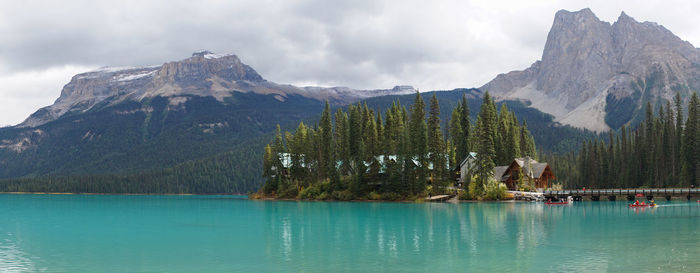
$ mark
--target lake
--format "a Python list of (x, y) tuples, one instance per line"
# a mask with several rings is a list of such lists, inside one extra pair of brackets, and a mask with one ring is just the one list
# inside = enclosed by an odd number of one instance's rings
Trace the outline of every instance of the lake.
[(510, 271), (533, 272), (675, 272), (700, 271), (700, 203), (683, 201), (661, 202), (658, 208), (631, 209), (623, 202), (584, 202), (566, 206), (550, 206), (539, 203), (419, 203), (255, 201), (233, 196), (159, 196), (93, 195), (30, 195), (0, 194), (0, 272), (44, 271), (49, 272), (374, 272), (497, 272)]

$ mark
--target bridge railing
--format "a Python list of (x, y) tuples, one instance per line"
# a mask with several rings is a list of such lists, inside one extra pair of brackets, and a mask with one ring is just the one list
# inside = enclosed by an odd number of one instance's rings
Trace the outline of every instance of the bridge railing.
[(659, 188), (657, 189), (590, 189), (582, 190), (584, 189), (576, 190), (548, 190), (544, 191), (544, 196), (614, 196), (634, 195), (641, 194), (646, 196), (661, 195), (696, 195), (700, 194), (700, 189), (694, 188)]

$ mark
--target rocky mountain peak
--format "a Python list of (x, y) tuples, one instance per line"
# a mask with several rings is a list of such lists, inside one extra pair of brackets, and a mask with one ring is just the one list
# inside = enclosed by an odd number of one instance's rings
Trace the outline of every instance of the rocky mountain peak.
[(253, 68), (245, 64), (235, 55), (220, 55), (212, 53), (208, 51), (194, 52), (192, 57), (179, 61), (170, 62), (163, 65), (156, 75), (156, 80), (163, 82), (182, 82), (186, 84), (205, 80), (214, 76), (227, 81), (254, 81), (259, 82), (265, 80)]
[[(592, 86), (597, 84), (596, 79), (610, 73), (609, 60), (611, 56), (612, 42), (610, 36), (610, 24), (599, 20), (589, 8), (576, 12), (559, 11), (556, 15), (545, 45), (540, 68), (540, 74), (535, 84), (537, 89), (549, 94), (566, 89), (572, 89), (580, 91), (585, 94), (574, 94), (566, 97), (566, 108), (572, 108), (580, 104), (593, 93)], [(562, 70), (561, 67), (567, 67), (567, 70)]]
[(64, 86), (60, 96), (54, 104), (40, 109), (25, 120), (19, 127), (35, 127), (54, 120), (68, 113), (81, 113), (89, 110), (98, 105), (107, 106), (127, 100), (139, 101), (145, 98), (160, 96), (172, 98), (175, 103), (188, 99), (175, 97), (200, 96), (211, 96), (222, 102), (234, 92), (250, 92), (268, 95), (274, 95), (277, 100), (284, 101), (287, 96), (297, 95), (318, 100), (328, 100), (334, 104), (346, 104), (365, 98), (376, 96), (410, 93), (416, 90), (409, 86), (398, 86), (391, 89), (359, 90), (343, 87), (306, 87), (302, 88), (290, 85), (282, 85), (267, 81), (251, 67), (244, 63), (234, 54), (222, 55), (205, 50), (192, 53), (191, 57), (177, 61), (168, 62), (162, 65), (139, 67), (104, 67), (97, 70), (76, 75)]
[(553, 26), (555, 26), (559, 24), (564, 23), (568, 24), (575, 23), (598, 22), (600, 21), (592, 11), (588, 8), (584, 8), (584, 9), (577, 11), (558, 10), (555, 14)]
[(562, 10), (557, 12), (547, 38), (541, 61), (537, 61), (528, 69), (500, 75), (482, 87), (501, 99), (521, 99), (530, 100), (533, 106), (555, 116), (555, 120), (562, 123), (598, 131), (604, 131), (637, 121), (646, 99), (655, 102), (669, 99), (679, 91), (683, 96), (700, 88), (700, 52), (689, 43), (684, 41), (662, 26), (652, 22), (639, 22), (623, 12), (613, 24), (599, 20), (589, 8), (574, 12)]
[(616, 22), (636, 22), (636, 20), (635, 20), (624, 12), (625, 11), (621, 11), (621, 13), (618, 18)]

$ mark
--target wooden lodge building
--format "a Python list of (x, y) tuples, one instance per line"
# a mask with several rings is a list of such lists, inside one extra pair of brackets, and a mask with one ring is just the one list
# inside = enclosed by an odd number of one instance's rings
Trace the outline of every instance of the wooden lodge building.
[[(529, 183), (537, 189), (551, 188), (551, 181), (556, 179), (551, 167), (546, 163), (541, 163), (529, 157), (524, 158), (516, 158), (508, 165), (495, 167), (493, 171), (493, 176), (495, 180), (503, 183), (507, 186), (508, 190), (517, 190), (518, 186), (518, 182), (522, 173), (523, 180)], [(463, 187), (467, 185), (470, 181), (471, 176), (475, 171), (477, 154), (472, 152), (455, 169), (456, 186)]]
[(505, 184), (509, 190), (517, 190), (519, 180), (522, 173), (523, 177), (523, 180), (530, 183), (537, 189), (551, 188), (551, 181), (557, 179), (547, 163), (541, 163), (529, 157), (524, 158), (515, 158), (508, 166), (499, 166), (495, 167), (493, 172), (495, 180), (505, 183)]

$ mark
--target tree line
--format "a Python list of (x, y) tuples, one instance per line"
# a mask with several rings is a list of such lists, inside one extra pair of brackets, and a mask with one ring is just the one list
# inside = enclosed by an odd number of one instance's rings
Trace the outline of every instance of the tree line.
[(697, 93), (693, 93), (687, 106), (687, 117), (685, 117), (680, 94), (676, 95), (673, 104), (669, 101), (660, 105), (655, 112), (651, 104), (647, 102), (644, 119), (635, 130), (623, 125), (618, 132), (611, 131), (604, 137), (586, 141), (579, 152), (565, 155), (549, 155), (545, 156), (552, 167), (558, 171), (558, 179), (568, 188), (592, 188), (687, 187), (698, 185), (700, 178), (700, 100)]
[(73, 193), (154, 194), (243, 194), (255, 191), (259, 188), (259, 174), (260, 162), (249, 159), (262, 157), (261, 150), (265, 142), (256, 140), (244, 143), (232, 151), (199, 160), (192, 160), (167, 168), (124, 174), (109, 173), (105, 174), (54, 175), (31, 177), (0, 179), (0, 192), (54, 192)]
[(471, 121), (466, 95), (452, 110), (449, 121), (444, 123), (440, 120), (440, 106), (435, 94), (431, 97), (426, 113), (426, 104), (418, 91), (409, 110), (397, 100), (382, 114), (380, 109), (371, 109), (364, 104), (349, 105), (346, 112), (339, 108), (333, 114), (327, 101), (319, 122), (311, 127), (301, 122), (294, 132), (282, 132), (278, 126), (274, 140), (264, 148), (263, 175), (265, 182), (259, 194), (281, 198), (322, 199), (374, 199), (379, 197), (390, 200), (403, 199), (445, 191), (454, 181), (456, 167), (471, 152), (477, 152), (477, 171), (471, 187), (473, 197), (478, 198), (484, 196), (494, 166), (508, 164), (514, 157), (527, 156), (536, 157), (534, 138), (530, 133), (525, 122), (521, 124), (513, 113), (504, 104), (498, 112), (495, 103), (487, 91), (483, 98), (481, 108), (475, 123)]

